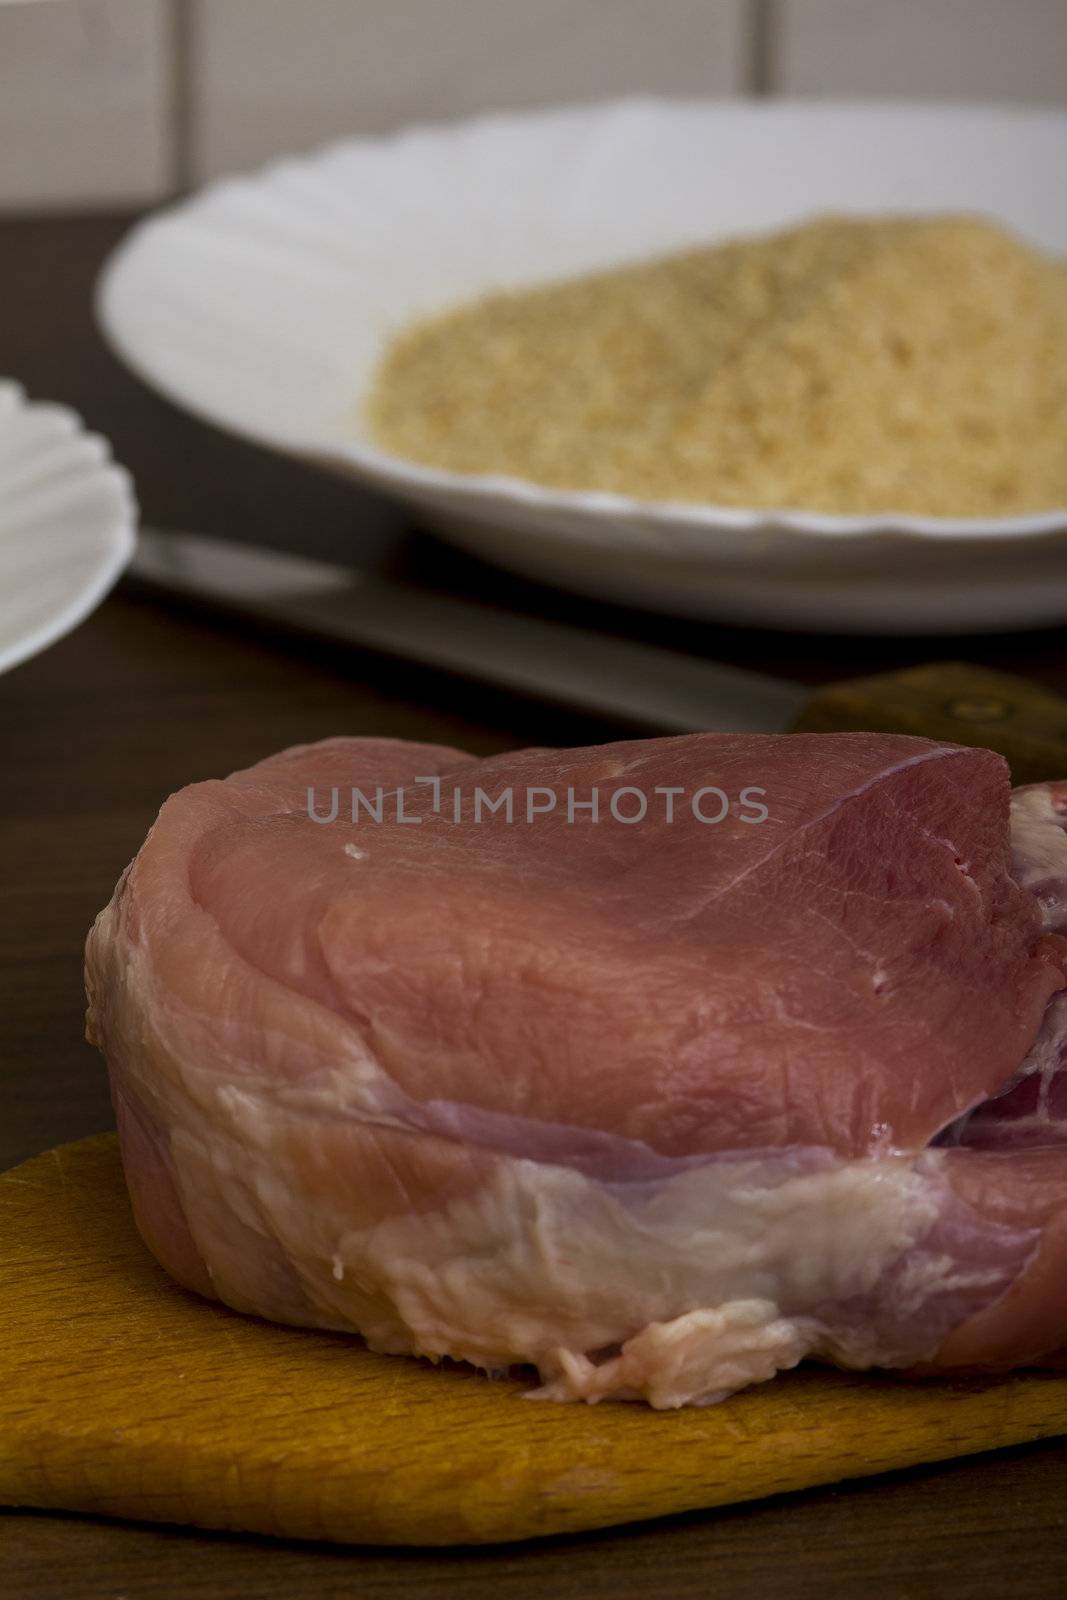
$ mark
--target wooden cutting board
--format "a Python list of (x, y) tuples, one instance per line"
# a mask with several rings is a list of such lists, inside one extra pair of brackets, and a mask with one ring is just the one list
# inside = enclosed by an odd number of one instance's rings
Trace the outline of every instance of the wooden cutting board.
[(282, 1329), (214, 1307), (172, 1285), (141, 1244), (128, 1208), (115, 1138), (109, 1134), (59, 1148), (0, 1176), (0, 1502), (332, 1541), (440, 1545), (510, 1540), (581, 1530), (726, 1504), (1067, 1432), (1067, 1377), (1041, 1373), (930, 1383), (806, 1368), (711, 1407), (659, 1414), (635, 1405), (565, 1406), (525, 1401), (518, 1382), (491, 1381), (462, 1368), (375, 1356), (348, 1337)]

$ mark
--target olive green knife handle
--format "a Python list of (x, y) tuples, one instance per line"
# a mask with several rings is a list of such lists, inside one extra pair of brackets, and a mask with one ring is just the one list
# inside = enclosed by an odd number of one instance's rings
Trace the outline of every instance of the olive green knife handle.
[(795, 725), (794, 731), (816, 732), (857, 731), (899, 732), (992, 749), (1007, 757), (1015, 784), (1067, 778), (1067, 699), (1024, 678), (962, 663), (946, 662), (923, 665), (898, 672), (836, 683), (817, 691)]

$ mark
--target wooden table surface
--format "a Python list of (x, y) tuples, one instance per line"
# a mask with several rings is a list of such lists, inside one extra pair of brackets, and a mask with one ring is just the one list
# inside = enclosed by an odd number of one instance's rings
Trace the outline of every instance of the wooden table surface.
[[(342, 732), (445, 741), (485, 752), (526, 743), (573, 744), (613, 736), (619, 729), (380, 658), (245, 630), (123, 589), (68, 639), (0, 680), (0, 862), (5, 910), (0, 938), (0, 1170), (54, 1144), (112, 1126), (102, 1062), (82, 1041), (81, 945), (87, 927), (170, 789), (231, 770), (286, 744)], [(12, 1597), (269, 1597), (530, 1596), (679, 1597), (919, 1600), (978, 1596), (1061, 1597), (1067, 1590), (1067, 1440), (666, 1523), (497, 1551), (437, 1553), (342, 1550), (33, 1513), (0, 1512), (0, 1593)], [(0, 372), (17, 377), (37, 397), (68, 401), (109, 437), (137, 479), (145, 520), (339, 556), (380, 536), (384, 509), (346, 486), (211, 432), (152, 397), (110, 359), (92, 328), (88, 294), (98, 265), (125, 225), (123, 219), (89, 217), (0, 223)], [(1055, 632), (961, 641), (837, 640), (665, 623), (534, 591), (415, 538), (402, 556), (432, 578), (508, 601), (541, 605), (558, 616), (675, 642), (711, 655), (816, 682), (926, 658), (958, 656), (1031, 674), (1067, 693), (1067, 643)]]

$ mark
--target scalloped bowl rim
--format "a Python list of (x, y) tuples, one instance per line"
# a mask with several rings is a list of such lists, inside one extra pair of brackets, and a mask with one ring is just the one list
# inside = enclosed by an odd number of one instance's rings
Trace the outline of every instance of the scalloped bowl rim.
[(0, 402), (13, 402), (13, 413), (30, 413), (52, 417), (63, 424), (70, 440), (93, 446), (96, 460), (84, 466), (85, 480), (108, 485), (111, 508), (110, 522), (100, 527), (107, 549), (101, 554), (93, 573), (70, 599), (43, 622), (12, 644), (0, 647), (0, 672), (10, 670), (50, 647), (91, 615), (113, 587), (132, 558), (135, 549), (138, 508), (132, 476), (114, 458), (109, 441), (99, 433), (89, 430), (79, 412), (61, 402), (29, 399), (21, 382), (0, 376)]

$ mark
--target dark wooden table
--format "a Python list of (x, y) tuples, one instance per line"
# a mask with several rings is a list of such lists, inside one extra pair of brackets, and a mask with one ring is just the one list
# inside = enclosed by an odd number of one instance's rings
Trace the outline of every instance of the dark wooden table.
[[(439, 740), (486, 752), (520, 743), (589, 743), (618, 729), (378, 658), (249, 631), (121, 589), (89, 622), (47, 653), (0, 679), (0, 860), (5, 911), (0, 939), (0, 1170), (50, 1146), (112, 1125), (102, 1064), (82, 1040), (81, 947), (84, 933), (167, 792), (194, 779), (230, 771), (288, 743), (344, 732)], [(0, 1594), (12, 1597), (175, 1597), (500, 1596), (696, 1597), (916, 1600), (980, 1596), (1061, 1597), (1067, 1590), (1067, 1442), (1052, 1443), (727, 1511), (497, 1551), (437, 1553), (343, 1550), (23, 1512), (0, 1513)], [(115, 365), (92, 330), (88, 296), (98, 263), (125, 226), (121, 218), (13, 221), (0, 225), (0, 372), (18, 377), (35, 396), (69, 401), (109, 437), (137, 479), (146, 520), (346, 557), (381, 536), (382, 507), (337, 483), (206, 430), (150, 395)], [(416, 538), (403, 547), (403, 560), (437, 580), (516, 603), (537, 604), (561, 617), (643, 635), (815, 682), (927, 657), (957, 655), (1029, 673), (1067, 692), (1067, 644), (1053, 632), (960, 641), (832, 640), (668, 623), (532, 591)]]

